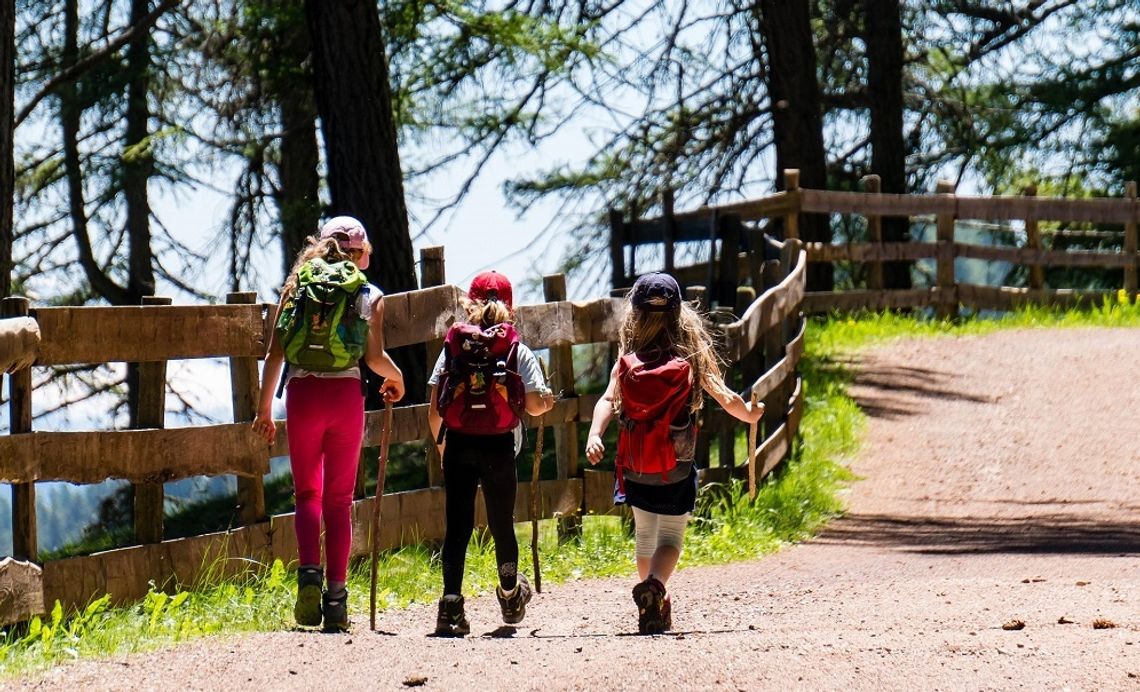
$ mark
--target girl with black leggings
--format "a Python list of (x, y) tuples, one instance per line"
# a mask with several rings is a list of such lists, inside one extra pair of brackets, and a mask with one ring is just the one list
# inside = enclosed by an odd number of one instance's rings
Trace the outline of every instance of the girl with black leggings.
[[(444, 475), (446, 526), (442, 555), (443, 595), (439, 602), (436, 635), (451, 636), (469, 634), (470, 626), (465, 614), (462, 587), (466, 550), (474, 529), (476, 489), (482, 484), (489, 529), (494, 540), (499, 581), (496, 591), (504, 622), (514, 624), (521, 621), (532, 595), (530, 584), (518, 570), (518, 545), (514, 530), (514, 510), (517, 482), (515, 459), (522, 442), (522, 421), (516, 415), (507, 417), (510, 422), (506, 432), (474, 434), (445, 423), (445, 414), (440, 411), (440, 398), (453, 396), (454, 392), (440, 391), (442, 378), (457, 376), (447, 370), (446, 347), (429, 378), (431, 389), (429, 425), (436, 440), (440, 441)], [(473, 279), (464, 304), (469, 323), (489, 332), (513, 332), (512, 289), (506, 277), (495, 272), (484, 272)], [(505, 370), (505, 378), (518, 378), (500, 387), (522, 392), (521, 405), (530, 416), (540, 415), (551, 409), (554, 400), (533, 351), (518, 342)], [(486, 386), (479, 372), (464, 375), (462, 387)], [(449, 405), (460, 406), (458, 399)]]

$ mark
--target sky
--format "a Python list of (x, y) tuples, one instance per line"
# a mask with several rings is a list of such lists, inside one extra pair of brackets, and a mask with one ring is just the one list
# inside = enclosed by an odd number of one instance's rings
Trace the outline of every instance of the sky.
[[(516, 286), (517, 302), (541, 302), (537, 291), (524, 285), (526, 279), (536, 280), (556, 271), (566, 242), (564, 231), (573, 225), (570, 219), (558, 217), (560, 202), (553, 199), (541, 201), (524, 216), (509, 205), (501, 186), (512, 177), (579, 160), (586, 149), (584, 132), (579, 130), (546, 142), (540, 150), (505, 150), (492, 158), (462, 203), (454, 212), (440, 220), (425, 234), (422, 225), (433, 216), (434, 209), (417, 199), (415, 194), (407, 194), (414, 258), (418, 263), (420, 247), (444, 244), (446, 279), (464, 288), (476, 273), (492, 268), (507, 275)], [(191, 193), (181, 192), (177, 198), (158, 192), (152, 208), (165, 226), (192, 249), (211, 255), (211, 260), (196, 284), (222, 301), (228, 289), (225, 253), (210, 253), (227, 221), (229, 200), (214, 190), (200, 189)], [(275, 302), (282, 278), (280, 250), (276, 242), (254, 257), (260, 276), (255, 287), (261, 300)], [(415, 184), (442, 198), (463, 184), (462, 171), (445, 171)], [(569, 286), (572, 297), (583, 298), (602, 294), (603, 287)], [(237, 174), (219, 169), (213, 183), (220, 186)], [(197, 302), (175, 297), (175, 303)]]

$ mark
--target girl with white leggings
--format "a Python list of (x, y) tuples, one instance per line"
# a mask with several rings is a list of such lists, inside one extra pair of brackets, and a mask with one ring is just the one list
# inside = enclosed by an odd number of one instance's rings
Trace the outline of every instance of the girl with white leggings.
[(712, 340), (696, 310), (681, 300), (680, 287), (669, 274), (657, 273), (640, 276), (628, 296), (628, 310), (620, 331), (619, 360), (612, 370), (606, 391), (595, 408), (585, 451), (590, 464), (597, 464), (606, 453), (602, 436), (615, 413), (621, 418), (616, 464), (615, 501), (632, 507), (636, 539), (636, 563), (640, 582), (632, 588), (642, 635), (672, 630), (672, 601), (665, 587), (680, 559), (685, 528), (695, 507), (697, 475), (693, 460), (695, 432), (692, 424), (706, 392), (730, 414), (747, 423), (757, 422), (763, 413), (762, 403), (754, 406), (726, 387), (714, 352)]

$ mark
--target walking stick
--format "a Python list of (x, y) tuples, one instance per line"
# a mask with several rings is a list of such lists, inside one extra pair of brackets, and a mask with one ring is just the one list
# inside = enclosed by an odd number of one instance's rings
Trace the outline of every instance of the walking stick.
[[(544, 414), (538, 417), (537, 436), (533, 463), (531, 485), (531, 503), (532, 533), (531, 548), (535, 582), (535, 588), (538, 593), (542, 593), (538, 543), (539, 538), (538, 511), (540, 465), (543, 447), (544, 431)], [(544, 377), (548, 382), (546, 363), (539, 358)]]
[(376, 631), (376, 597), (378, 568), (379, 534), (382, 498), (383, 498), (390, 437), (393, 417), (393, 407), (391, 401), (385, 400), (385, 411), (379, 458), (377, 483), (370, 528), (371, 538), (370, 610), (370, 630)]
[[(750, 500), (754, 500), (757, 492), (756, 486), (757, 478), (756, 465), (757, 461), (756, 456), (756, 452), (758, 421), (753, 421), (749, 427), (748, 448), (749, 458), (748, 473), (749, 495)], [(753, 389), (750, 399), (752, 408), (755, 409), (758, 399), (758, 393)]]

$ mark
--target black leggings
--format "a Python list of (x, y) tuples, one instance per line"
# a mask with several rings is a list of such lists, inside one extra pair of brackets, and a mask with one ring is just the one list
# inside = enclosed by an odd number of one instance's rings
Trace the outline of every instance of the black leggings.
[(517, 584), (518, 545), (514, 530), (514, 508), (517, 485), (517, 475), (514, 457), (514, 433), (488, 436), (467, 435), (448, 430), (443, 460), (445, 497), (446, 528), (442, 554), (443, 594), (461, 594), (466, 550), (474, 529), (476, 489), (482, 483), (489, 529), (494, 540), (500, 587), (508, 591)]

